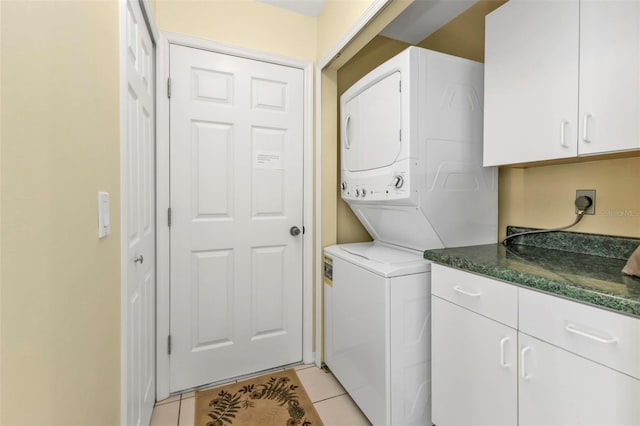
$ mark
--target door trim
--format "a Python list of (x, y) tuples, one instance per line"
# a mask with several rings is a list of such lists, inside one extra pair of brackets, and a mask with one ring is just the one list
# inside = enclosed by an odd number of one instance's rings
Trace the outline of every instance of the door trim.
[(167, 225), (167, 210), (169, 206), (169, 160), (170, 156), (169, 149), (170, 130), (169, 125), (169, 101), (167, 95), (167, 83), (169, 76), (169, 46), (173, 44), (301, 69), (303, 73), (303, 101), (304, 107), (303, 122), (303, 224), (305, 231), (303, 242), (303, 363), (310, 363), (314, 361), (313, 345), (313, 275), (314, 259), (313, 255), (314, 243), (314, 191), (313, 112), (313, 64), (310, 62), (184, 35), (161, 31), (156, 53), (156, 119), (156, 183), (157, 257), (156, 356), (156, 395), (159, 400), (169, 396), (170, 388), (170, 359), (167, 349), (167, 337), (170, 331), (170, 248), (169, 229)]
[(382, 12), (393, 0), (374, 0), (371, 4), (363, 13), (360, 17), (336, 43), (333, 47), (331, 47), (317, 63), (317, 67), (321, 70), (328, 66), (333, 60), (338, 58), (345, 47), (350, 43), (376, 18), (378, 14)]
[[(119, 213), (120, 217), (120, 343), (120, 416), (122, 425), (126, 425), (128, 416), (127, 408), (128, 404), (127, 381), (128, 374), (127, 355), (127, 327), (128, 321), (127, 312), (128, 302), (127, 297), (128, 269), (129, 261), (128, 257), (127, 236), (128, 225), (127, 218), (127, 197), (121, 196), (126, 193), (125, 171), (122, 165), (126, 164), (126, 148), (124, 144), (127, 139), (128, 124), (127, 113), (128, 84), (127, 79), (127, 62), (124, 58), (127, 53), (127, 36), (126, 32), (127, 12), (127, 2), (133, 2), (137, 0), (120, 0), (119, 5), (119, 48), (120, 64), (119, 69), (120, 73), (119, 92), (120, 100), (119, 104), (120, 132), (120, 193), (118, 198), (120, 205)], [(150, 0), (138, 0), (154, 48), (157, 52), (159, 33), (156, 24), (152, 6)], [(157, 98), (153, 101), (157, 104)]]

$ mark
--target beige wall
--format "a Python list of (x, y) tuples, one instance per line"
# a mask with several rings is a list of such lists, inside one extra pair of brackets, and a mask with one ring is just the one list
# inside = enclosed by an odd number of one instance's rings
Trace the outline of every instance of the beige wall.
[(292, 12), (252, 0), (195, 0), (156, 0), (155, 11), (158, 26), (160, 30), (174, 32), (207, 39), (219, 42), (310, 61), (316, 61), (316, 45), (317, 19)]
[(345, 35), (351, 28), (361, 17), (364, 12), (373, 4), (375, 0), (329, 0), (318, 18), (317, 60), (322, 59)]
[(484, 17), (489, 13), (506, 2), (506, 0), (480, 0), (464, 12), (437, 31), (418, 44), (421, 47), (481, 62), (484, 62)]
[(640, 186), (640, 157), (627, 158), (599, 160), (569, 164), (540, 166), (523, 169), (510, 169), (504, 168), (500, 170), (500, 209), (499, 222), (501, 239), (506, 225), (518, 225), (542, 228), (554, 228), (570, 224), (575, 217), (573, 204), (576, 189), (596, 189), (596, 214), (592, 216), (588, 215), (571, 231), (636, 237), (640, 237), (640, 198), (637, 194)]
[[(114, 1), (81, 2), (5, 1), (1, 2), (1, 146), (1, 219), (0, 228), (2, 260), (1, 281), (1, 357), (2, 415), (0, 422), (5, 425), (88, 425), (92, 424), (115, 425), (120, 421), (120, 369), (119, 150), (119, 62), (118, 3)], [(111, 192), (112, 235), (102, 241), (97, 238), (96, 204), (98, 190)]]

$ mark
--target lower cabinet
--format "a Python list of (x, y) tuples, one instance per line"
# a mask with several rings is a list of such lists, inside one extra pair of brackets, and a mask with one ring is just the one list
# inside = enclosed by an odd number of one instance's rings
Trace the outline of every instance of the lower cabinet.
[(432, 420), (437, 425), (516, 425), (517, 418), (517, 333), (514, 329), (437, 297), (432, 297), (432, 304), (432, 366), (432, 381), (433, 385), (432, 404)]
[[(432, 418), (435, 426), (498, 426), (505, 425), (536, 426), (640, 426), (640, 378), (637, 373), (640, 366), (640, 320), (579, 303), (524, 289), (499, 281), (438, 265), (432, 265)], [(504, 303), (512, 303), (515, 313), (497, 314), (505, 311)]]
[[(640, 425), (640, 381), (607, 367), (564, 350), (519, 332), (520, 363), (519, 386), (519, 426), (551, 426), (584, 425), (625, 426)], [(471, 422), (466, 424), (480, 424)]]

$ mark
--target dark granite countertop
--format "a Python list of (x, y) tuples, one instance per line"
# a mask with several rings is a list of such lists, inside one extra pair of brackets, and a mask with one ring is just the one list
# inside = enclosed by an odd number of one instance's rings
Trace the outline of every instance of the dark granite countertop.
[[(629, 256), (640, 244), (640, 239), (565, 232), (546, 233), (513, 238), (507, 245), (499, 244), (430, 250), (425, 251), (424, 257), (433, 262), (498, 279), (507, 282), (557, 295), (580, 302), (587, 303), (640, 318), (640, 278), (628, 276), (621, 272)], [(508, 227), (507, 235), (528, 230), (524, 228)]]

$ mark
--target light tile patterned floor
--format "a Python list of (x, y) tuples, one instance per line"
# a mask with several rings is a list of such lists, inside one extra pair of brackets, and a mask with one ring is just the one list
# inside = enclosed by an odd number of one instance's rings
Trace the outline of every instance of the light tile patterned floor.
[[(370, 423), (331, 373), (327, 373), (313, 365), (302, 365), (295, 368), (299, 378), (320, 416), (326, 426), (368, 426)], [(151, 420), (151, 426), (194, 426), (195, 392), (189, 392), (184, 394), (171, 397), (157, 403), (154, 408)], [(260, 426), (271, 426), (269, 425), (256, 425)]]

